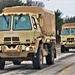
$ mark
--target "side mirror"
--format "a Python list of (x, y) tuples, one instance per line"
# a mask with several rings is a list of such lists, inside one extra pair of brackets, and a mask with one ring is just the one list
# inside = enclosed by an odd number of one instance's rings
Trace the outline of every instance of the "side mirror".
[(38, 26), (34, 25), (34, 29), (37, 29), (37, 27)]
[(41, 14), (39, 14), (39, 16), (42, 20), (43, 19), (43, 15)]

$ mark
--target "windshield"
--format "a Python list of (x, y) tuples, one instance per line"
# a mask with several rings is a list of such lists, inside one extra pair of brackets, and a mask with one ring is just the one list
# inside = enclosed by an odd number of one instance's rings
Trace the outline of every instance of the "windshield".
[(74, 35), (75, 35), (75, 28), (71, 28), (71, 34)]
[(2, 15), (4, 16), (0, 16), (0, 31), (4, 31), (3, 30), (5, 31), (10, 30), (10, 18), (12, 17), (8, 16)]
[(62, 30), (61, 35), (70, 35), (70, 28), (66, 28)]
[(30, 21), (30, 17), (27, 15), (21, 15), (23, 14), (14, 16), (14, 21), (13, 30), (31, 30), (32, 29)]

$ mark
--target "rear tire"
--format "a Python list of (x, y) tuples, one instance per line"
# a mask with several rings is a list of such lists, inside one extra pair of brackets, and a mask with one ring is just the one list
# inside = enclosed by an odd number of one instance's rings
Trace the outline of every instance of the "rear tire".
[(66, 51), (66, 49), (62, 44), (61, 49), (61, 53), (65, 53)]
[(54, 49), (54, 58), (58, 57), (57, 56), (56, 53), (56, 49)]
[(38, 50), (35, 57), (34, 55), (33, 58), (33, 68), (35, 69), (39, 69), (43, 68), (43, 53), (40, 46), (39, 48), (38, 46)]
[(48, 47), (49, 53), (46, 57), (46, 63), (47, 65), (51, 65), (54, 64), (54, 46), (49, 44)]
[(0, 70), (4, 69), (5, 63), (5, 61), (2, 61), (0, 58)]
[(66, 52), (69, 52), (69, 48), (66, 48)]
[(13, 64), (16, 65), (20, 65), (22, 63), (20, 61), (14, 60), (13, 59)]

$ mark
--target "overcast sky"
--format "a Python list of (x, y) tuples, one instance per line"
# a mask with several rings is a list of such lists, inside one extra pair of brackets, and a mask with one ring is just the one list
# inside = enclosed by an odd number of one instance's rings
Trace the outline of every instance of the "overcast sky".
[(45, 7), (46, 8), (50, 10), (53, 10), (54, 11), (58, 9), (63, 13), (63, 17), (68, 16), (75, 16), (75, 0), (51, 0), (49, 1), (44, 1)]
[[(75, 0), (31, 0), (34, 1), (43, 1), (45, 5), (45, 7), (46, 9), (54, 11), (58, 9), (63, 13), (63, 17), (67, 16), (72, 17), (70, 16), (75, 16)], [(24, 1), (26, 0), (22, 0)]]

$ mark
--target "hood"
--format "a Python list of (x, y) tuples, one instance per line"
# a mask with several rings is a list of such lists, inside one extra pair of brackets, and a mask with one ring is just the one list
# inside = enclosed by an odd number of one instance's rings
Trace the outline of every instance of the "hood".
[(33, 35), (34, 37), (34, 32), (32, 31), (9, 31), (11, 32), (7, 31), (6, 32), (4, 31), (2, 32), (1, 30), (0, 35), (1, 35), (0, 40), (0, 44), (23, 44), (32, 43), (34, 39), (34, 38)]

